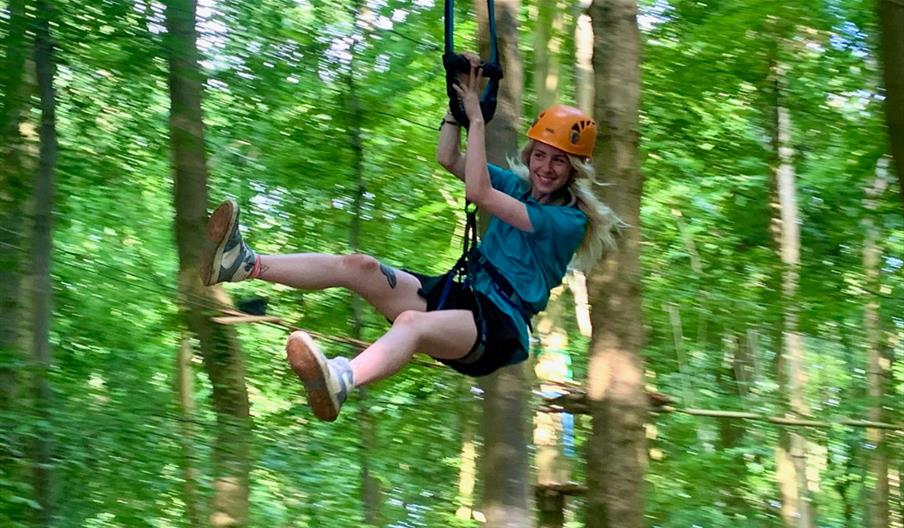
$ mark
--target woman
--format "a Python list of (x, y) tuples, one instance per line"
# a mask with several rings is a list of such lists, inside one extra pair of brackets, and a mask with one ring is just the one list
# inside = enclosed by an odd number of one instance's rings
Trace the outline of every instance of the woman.
[(392, 323), (391, 329), (355, 358), (325, 358), (308, 334), (298, 331), (289, 336), (286, 347), (289, 363), (304, 385), (313, 413), (322, 420), (335, 421), (350, 389), (383, 379), (399, 371), (418, 352), (425, 353), (467, 375), (480, 376), (527, 358), (529, 317), (545, 308), (550, 290), (560, 283), (570, 262), (586, 269), (599, 258), (604, 248), (614, 246), (612, 235), (620, 221), (589, 192), (586, 181), (594, 176), (589, 162), (596, 136), (596, 122), (575, 108), (557, 105), (541, 113), (527, 134), (530, 139), (511, 172), (486, 163), (485, 126), (479, 104), (480, 71), (474, 68), (456, 88), (470, 121), (466, 154), (459, 152), (460, 129), (450, 114), (443, 119), (436, 157), (445, 168), (465, 182), (466, 198), (493, 217), (468, 269), (473, 290), (445, 277), (430, 277), (388, 267), (370, 256), (313, 254), (257, 255), (243, 243), (238, 227), (238, 207), (232, 200), (221, 204), (209, 219), (208, 236), (217, 247), (207, 255), (201, 271), (206, 285), (254, 278), (304, 289), (349, 288), (363, 297)]

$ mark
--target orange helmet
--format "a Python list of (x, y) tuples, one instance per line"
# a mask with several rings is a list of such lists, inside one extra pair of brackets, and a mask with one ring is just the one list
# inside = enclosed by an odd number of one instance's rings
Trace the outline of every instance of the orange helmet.
[(526, 134), (529, 138), (552, 146), (570, 154), (585, 157), (591, 157), (594, 146), (597, 130), (597, 124), (592, 118), (577, 108), (558, 104), (552, 106), (540, 113)]

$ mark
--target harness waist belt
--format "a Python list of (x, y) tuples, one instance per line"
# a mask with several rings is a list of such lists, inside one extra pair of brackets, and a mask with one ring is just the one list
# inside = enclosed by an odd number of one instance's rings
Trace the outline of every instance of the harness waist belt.
[(499, 291), (510, 304), (517, 309), (531, 329), (531, 317), (537, 313), (522, 300), (508, 280), (499, 271), (486, 257), (480, 250), (475, 248), (471, 253), (471, 263), (475, 265), (475, 269), (480, 268), (487, 272)]

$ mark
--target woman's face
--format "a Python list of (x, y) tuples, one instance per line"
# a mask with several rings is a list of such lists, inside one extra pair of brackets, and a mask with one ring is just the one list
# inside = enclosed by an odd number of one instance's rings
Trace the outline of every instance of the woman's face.
[(550, 195), (564, 186), (569, 182), (573, 169), (569, 161), (567, 153), (559, 149), (540, 142), (535, 143), (529, 159), (529, 168), (534, 197), (539, 198), (546, 195)]

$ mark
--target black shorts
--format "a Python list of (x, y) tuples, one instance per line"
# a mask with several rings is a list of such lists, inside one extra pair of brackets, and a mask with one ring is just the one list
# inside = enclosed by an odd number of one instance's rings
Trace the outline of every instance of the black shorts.
[[(485, 376), (510, 363), (512, 358), (521, 348), (518, 329), (515, 321), (496, 306), (490, 299), (480, 292), (474, 291), (453, 280), (445, 305), (443, 309), (459, 309), (471, 311), (478, 331), (478, 336), (467, 355), (459, 359), (453, 360), (436, 359), (463, 374), (475, 377)], [(405, 270), (420, 280), (421, 287), (417, 293), (427, 301), (427, 311), (436, 311), (445, 285), (451, 272), (438, 276), (424, 275)]]

